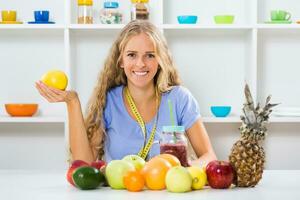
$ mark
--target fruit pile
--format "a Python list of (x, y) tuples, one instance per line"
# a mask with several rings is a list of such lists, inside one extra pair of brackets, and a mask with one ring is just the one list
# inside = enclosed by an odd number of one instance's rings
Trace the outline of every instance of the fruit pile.
[(232, 167), (228, 162), (222, 161), (213, 161), (209, 163), (205, 169), (197, 166), (185, 167), (181, 166), (180, 162), (177, 157), (170, 154), (161, 154), (146, 162), (140, 157), (136, 155), (127, 155), (121, 160), (113, 160), (106, 165), (104, 161), (98, 161), (91, 164), (78, 160), (74, 161), (68, 171), (67, 176), (67, 180), (74, 186), (80, 189), (94, 189), (106, 184), (113, 189), (127, 189), (128, 191), (135, 192), (141, 191), (145, 189), (154, 190), (161, 190), (166, 189), (171, 192), (179, 192), (179, 193), (202, 189), (207, 184), (213, 188), (229, 188), (233, 182), (234, 176), (234, 172)]

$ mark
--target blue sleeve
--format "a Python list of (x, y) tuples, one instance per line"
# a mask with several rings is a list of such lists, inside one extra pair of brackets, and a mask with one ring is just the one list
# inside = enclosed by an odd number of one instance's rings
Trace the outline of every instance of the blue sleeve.
[(177, 90), (177, 94), (176, 95), (178, 99), (177, 107), (178, 111), (178, 118), (179, 125), (184, 126), (186, 131), (188, 129), (201, 117), (200, 112), (199, 106), (197, 101), (194, 97), (189, 90), (181, 86), (179, 86)]
[(111, 123), (111, 95), (108, 93), (107, 92), (106, 105), (104, 109), (103, 116), (104, 126), (106, 130), (110, 125)]

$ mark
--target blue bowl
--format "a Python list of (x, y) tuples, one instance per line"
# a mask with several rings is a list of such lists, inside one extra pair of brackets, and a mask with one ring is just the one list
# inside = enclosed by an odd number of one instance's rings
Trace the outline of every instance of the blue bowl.
[(197, 22), (197, 18), (199, 17), (192, 15), (180, 15), (182, 16), (177, 16), (177, 21), (178, 19), (179, 24), (195, 24)]
[(228, 116), (231, 110), (231, 106), (212, 106), (210, 107), (212, 114), (216, 117), (224, 117)]

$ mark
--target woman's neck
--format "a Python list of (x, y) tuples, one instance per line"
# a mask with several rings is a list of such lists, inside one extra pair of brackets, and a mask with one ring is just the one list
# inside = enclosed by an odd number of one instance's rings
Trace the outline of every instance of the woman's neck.
[(142, 88), (136, 87), (133, 85), (129, 83), (128, 86), (129, 91), (136, 105), (139, 105), (153, 101), (155, 98), (156, 100), (156, 94), (154, 84), (150, 84), (147, 86)]

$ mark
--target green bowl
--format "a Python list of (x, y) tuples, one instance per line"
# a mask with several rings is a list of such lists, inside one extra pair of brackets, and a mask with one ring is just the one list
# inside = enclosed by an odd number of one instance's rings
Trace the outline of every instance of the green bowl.
[(214, 15), (214, 20), (216, 24), (232, 24), (234, 20), (234, 15), (216, 15), (215, 17)]

